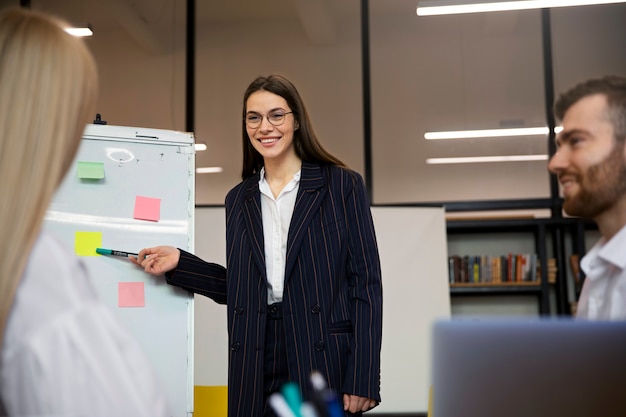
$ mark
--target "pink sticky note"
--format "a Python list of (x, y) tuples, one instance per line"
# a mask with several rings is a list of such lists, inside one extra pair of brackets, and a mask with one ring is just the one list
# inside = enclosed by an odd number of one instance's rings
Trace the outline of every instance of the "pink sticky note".
[(118, 307), (144, 307), (145, 305), (144, 282), (118, 282)]
[(161, 199), (157, 198), (144, 197), (140, 196), (136, 196), (135, 206), (134, 211), (134, 219), (155, 221), (159, 221), (160, 217), (160, 207)]

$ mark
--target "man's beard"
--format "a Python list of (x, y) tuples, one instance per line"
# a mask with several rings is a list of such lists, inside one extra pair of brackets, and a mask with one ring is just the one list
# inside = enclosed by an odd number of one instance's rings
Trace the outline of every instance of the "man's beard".
[(577, 193), (569, 197), (565, 197), (563, 208), (568, 215), (592, 219), (609, 209), (626, 193), (626, 163), (624, 160), (624, 146), (620, 143), (616, 143), (610, 154), (602, 161), (588, 168), (586, 173), (580, 174), (575, 174), (578, 181), (579, 189)]

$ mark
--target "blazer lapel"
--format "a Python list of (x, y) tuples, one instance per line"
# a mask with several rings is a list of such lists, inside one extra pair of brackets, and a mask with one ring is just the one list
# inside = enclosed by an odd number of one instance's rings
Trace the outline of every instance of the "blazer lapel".
[(259, 269), (266, 281), (266, 268), (264, 254), (264, 241), (262, 216), (261, 211), (260, 194), (258, 186), (259, 174), (257, 173), (254, 177), (248, 178), (246, 186), (243, 213), (252, 249), (252, 255)]
[(286, 255), (285, 282), (289, 279), (290, 273), (295, 264), (298, 252), (309, 224), (317, 212), (320, 205), (327, 191), (326, 185), (326, 180), (323, 175), (320, 165), (302, 161), (301, 178), (297, 197), (289, 229), (288, 236)]

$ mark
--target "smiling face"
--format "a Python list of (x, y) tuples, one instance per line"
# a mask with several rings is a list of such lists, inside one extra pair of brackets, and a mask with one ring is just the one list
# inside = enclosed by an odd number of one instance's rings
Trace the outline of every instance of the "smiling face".
[(562, 119), (563, 130), (557, 138), (557, 151), (550, 161), (548, 167), (551, 172), (557, 175), (562, 188), (565, 212), (570, 215), (588, 218), (595, 218), (617, 206), (618, 202), (626, 197), (626, 161), (623, 143), (617, 142), (614, 137), (614, 129), (609, 117), (608, 105), (605, 95), (595, 94), (581, 99), (569, 108)]
[[(246, 118), (254, 115), (261, 118), (260, 124), (255, 127), (246, 126), (246, 130), (252, 145), (262, 156), (266, 165), (269, 163), (279, 163), (298, 158), (296, 154), (293, 142), (294, 138), (295, 125), (294, 116), (285, 99), (278, 95), (264, 90), (259, 90), (248, 97), (246, 104)], [(275, 119), (275, 114), (284, 114), (284, 118), (281, 124), (276, 126), (269, 121)]]

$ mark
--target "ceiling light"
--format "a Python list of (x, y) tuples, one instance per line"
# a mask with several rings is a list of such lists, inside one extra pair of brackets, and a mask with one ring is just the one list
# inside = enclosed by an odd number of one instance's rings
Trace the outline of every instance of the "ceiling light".
[(196, 151), (205, 151), (207, 149), (207, 145), (204, 143), (196, 143), (194, 146)]
[(65, 28), (65, 31), (70, 34), (77, 37), (86, 37), (93, 36), (93, 30), (91, 26), (92, 25), (86, 24), (88, 25), (73, 27), (69, 27)]
[(548, 160), (548, 156), (544, 153), (539, 155), (519, 155), (497, 156), (462, 157), (438, 158), (430, 158), (426, 159), (426, 164), (448, 164), (471, 163), (509, 162), (536, 161)]
[[(549, 133), (548, 127), (534, 127), (530, 128), (516, 128), (494, 129), (477, 130), (455, 131), (427, 132), (424, 134), (424, 138), (428, 140), (453, 139), (476, 138), (506, 137), (521, 136), (528, 136), (539, 135), (544, 136)], [(559, 133), (562, 129), (562, 127), (555, 127), (555, 133)]]
[(215, 173), (219, 173), (223, 172), (223, 168), (221, 167), (199, 167), (201, 168), (196, 168), (196, 173), (199, 174)]
[(416, 11), (418, 16), (470, 13), (516, 10), (546, 8), (605, 4), (622, 3), (626, 0), (525, 0), (509, 1), (487, 0), (480, 1), (456, 0), (424, 0), (419, 2)]

